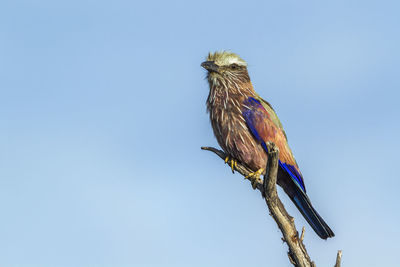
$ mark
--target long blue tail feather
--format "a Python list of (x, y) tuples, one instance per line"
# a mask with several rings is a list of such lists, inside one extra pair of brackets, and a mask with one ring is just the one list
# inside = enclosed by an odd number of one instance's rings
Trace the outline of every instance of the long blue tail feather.
[(299, 188), (297, 186), (294, 192), (294, 195), (290, 197), (299, 210), (310, 225), (314, 230), (322, 239), (326, 239), (329, 237), (333, 237), (334, 233), (317, 212), (312, 206), (310, 201), (307, 195)]

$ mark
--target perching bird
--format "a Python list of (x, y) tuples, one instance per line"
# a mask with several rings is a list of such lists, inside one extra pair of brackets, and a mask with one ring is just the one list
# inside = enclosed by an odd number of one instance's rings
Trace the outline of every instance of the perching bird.
[(218, 143), (234, 162), (238, 161), (249, 167), (253, 172), (251, 176), (253, 183), (260, 180), (260, 175), (265, 173), (268, 149), (266, 143), (271, 141), (279, 147), (279, 166), (277, 182), (291, 199), (317, 234), (323, 239), (334, 236), (333, 232), (312, 206), (307, 194), (302, 175), (287, 142), (287, 138), (280, 121), (271, 105), (260, 97), (254, 90), (247, 69), (247, 63), (236, 54), (229, 52), (215, 52), (208, 55), (207, 60), (200, 65), (208, 71), (207, 76), (210, 90), (207, 102), (207, 109), (210, 115), (211, 124)]

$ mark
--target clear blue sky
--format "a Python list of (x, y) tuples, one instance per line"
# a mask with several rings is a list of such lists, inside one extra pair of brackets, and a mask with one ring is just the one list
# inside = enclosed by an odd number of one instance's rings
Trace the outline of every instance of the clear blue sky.
[(249, 71), (257, 92), (273, 104), (284, 125), (292, 148), (304, 176), (309, 195), (316, 208), (336, 233), (336, 237), (326, 242), (318, 238), (286, 197), (280, 194), (299, 229), (306, 225), (305, 242), (311, 256), (319, 266), (333, 266), (337, 249), (343, 249), (343, 266), (398, 266), (399, 231), (399, 135), (400, 3), (396, 1), (193, 1), (6, 1), (0, 5), (0, 266), (152, 266), (219, 266), (289, 266), (281, 236), (262, 199), (240, 175), (232, 175), (227, 166), (213, 154), (199, 150), (202, 145), (218, 146), (213, 136), (205, 106), (208, 89), (201, 63), (209, 51), (228, 49), (241, 55), (249, 64)]

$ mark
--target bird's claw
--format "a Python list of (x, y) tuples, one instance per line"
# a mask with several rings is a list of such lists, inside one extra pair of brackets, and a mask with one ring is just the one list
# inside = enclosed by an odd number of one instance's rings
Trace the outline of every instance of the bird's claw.
[(246, 177), (245, 175), (245, 179), (249, 179), (252, 185), (253, 189), (256, 189), (257, 185), (263, 183), (263, 181), (260, 177), (264, 170), (265, 169), (261, 168), (255, 172), (249, 173)]
[(234, 159), (229, 156), (228, 155), (225, 159), (225, 163), (229, 163), (228, 162), (230, 159), (230, 164), (232, 172), (233, 174), (236, 167), (237, 169), (237, 160)]

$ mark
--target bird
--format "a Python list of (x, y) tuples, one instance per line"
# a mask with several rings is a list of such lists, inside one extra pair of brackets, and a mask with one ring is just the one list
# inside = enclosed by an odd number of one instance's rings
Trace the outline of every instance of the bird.
[(334, 237), (332, 230), (313, 207), (310, 200), (307, 196), (303, 176), (288, 144), (287, 137), (282, 125), (275, 111), (271, 105), (257, 94), (251, 82), (246, 63), (239, 55), (229, 51), (217, 51), (209, 54), (201, 65), (207, 72), (207, 78), (209, 86), (209, 92), (206, 103), (213, 131), (218, 143), (227, 155), (225, 162), (231, 159), (232, 172), (238, 161), (254, 171), (245, 178), (250, 178), (254, 189), (256, 183), (261, 181), (260, 176), (265, 173), (265, 169), (268, 158), (268, 141), (273, 143), (279, 148), (279, 161), (277, 183), (289, 197), (318, 236), (323, 239)]

